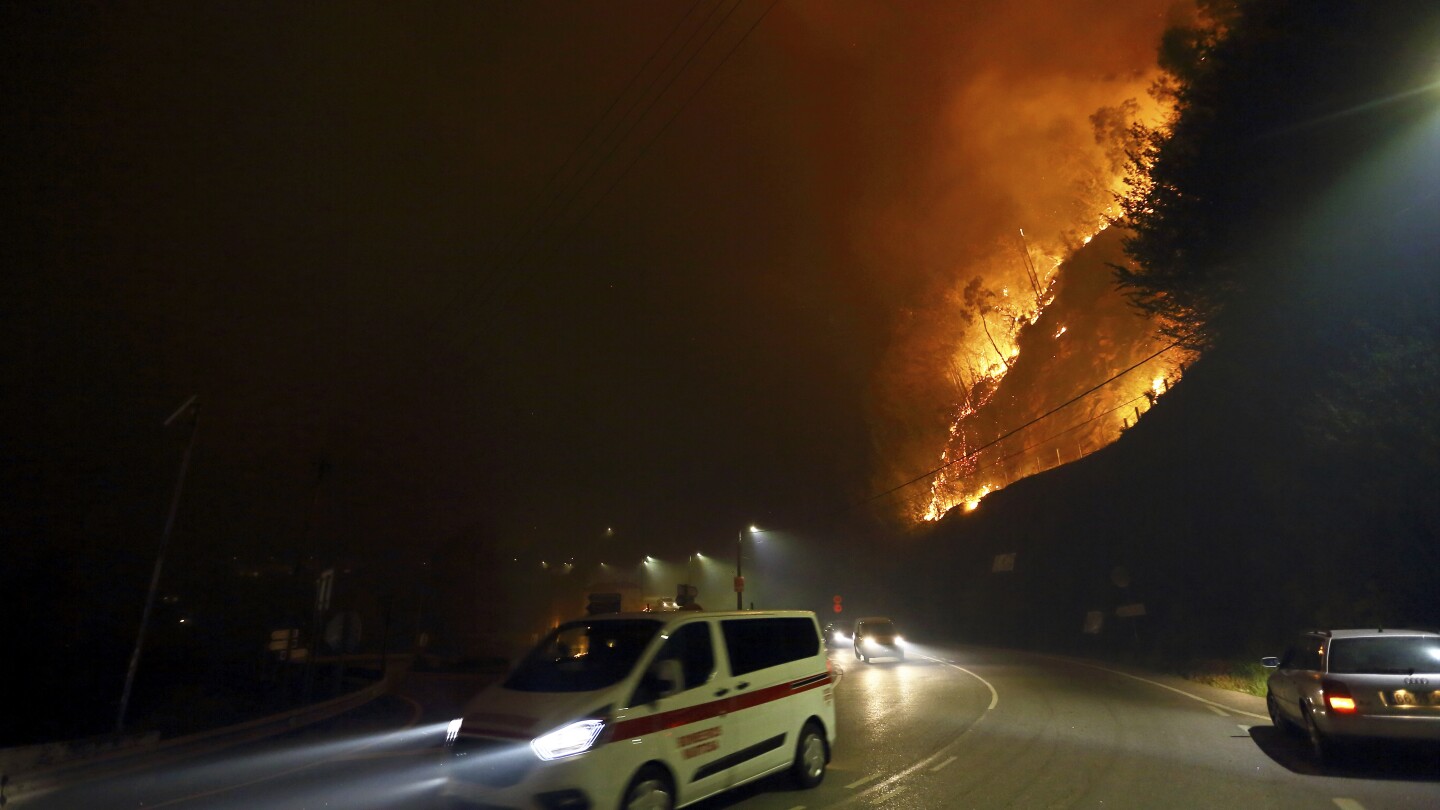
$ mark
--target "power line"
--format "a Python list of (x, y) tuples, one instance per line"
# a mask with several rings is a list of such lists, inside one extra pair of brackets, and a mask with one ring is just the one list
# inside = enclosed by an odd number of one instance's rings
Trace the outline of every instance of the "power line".
[[(537, 220), (521, 230), (522, 236), (506, 251), (497, 264), (512, 271), (508, 277), (497, 272), (478, 289), (468, 291), (462, 288), (451, 297), (443, 310), (430, 316), (431, 333), (438, 331), (445, 316), (466, 300), (473, 300), (480, 309), (490, 309), (506, 296), (515, 294), (526, 282), (533, 282), (533, 277), (516, 278), (513, 269), (526, 263), (532, 253), (546, 241), (545, 237), (560, 224), (565, 213), (595, 178), (600, 167), (609, 162), (674, 83), (745, 0), (737, 0), (724, 14), (719, 23), (689, 52), (680, 68), (634, 119), (604, 155), (587, 161), (596, 169), (577, 180), (584, 168), (577, 168), (565, 185), (537, 215)], [(643, 157), (748, 38), (780, 0), (773, 1), (749, 27), (633, 158), (628, 162), (588, 208), (564, 227), (573, 229), (586, 220)], [(720, 0), (669, 60), (659, 75), (665, 75), (727, 0)], [(535, 258), (542, 262), (559, 251), (561, 239), (549, 240), (551, 251)], [(476, 318), (472, 321), (482, 329), (490, 320), (485, 318)], [(645, 98), (658, 79), (657, 75), (639, 98)], [(618, 121), (601, 141), (602, 146), (619, 125)], [(676, 26), (667, 37), (667, 42), (683, 26)], [(623, 122), (633, 108), (633, 104), (619, 120)], [(642, 74), (637, 72), (627, 88)], [(664, 50), (664, 40), (656, 53)]]
[(973, 457), (982, 451), (1042, 421), (1137, 369), (1164, 353), (1179, 346), (1179, 342), (1172, 342), (1143, 359), (1090, 388), (989, 442), (957, 458), (947, 462), (912, 479), (851, 505), (846, 511), (868, 504), (906, 488), (914, 484), (930, 478), (948, 468)]
[(689, 105), (708, 85), (721, 68), (740, 47), (781, 0), (773, 0), (770, 4), (726, 53), (705, 78), (676, 109), (661, 127), (621, 171), (605, 190), (575, 223), (583, 222), (600, 204), (639, 161), (645, 157), (656, 142), (660, 139), (679, 116)]
[[(547, 193), (586, 144), (637, 83), (640, 78), (678, 32), (704, 0), (696, 0), (654, 50), (576, 145), (547, 181), (536, 197), (536, 201)], [(693, 38), (725, 0), (721, 0), (713, 6), (709, 15), (691, 33), (656, 76), (652, 78), (636, 99), (596, 144), (595, 152), (602, 150), (621, 123), (628, 118), (640, 99), (648, 95), (658, 78), (668, 72), (678, 55), (685, 50)], [(587, 158), (569, 177), (555, 193), (545, 200), (540, 209), (534, 213), (534, 222), (521, 231), (516, 244), (524, 243), (530, 239), (535, 225), (542, 221), (554, 202), (565, 194), (583, 169), (583, 163), (593, 161)], [(645, 117), (643, 113), (622, 136), (622, 140)], [(534, 206), (533, 202), (525, 208), (527, 212), (521, 219), (531, 219), (530, 211)], [(598, 162), (602, 163), (608, 160), (608, 155)]]
[(1015, 452), (997, 459), (981, 467), (976, 468), (975, 472), (991, 469), (999, 464), (1025, 455), (1070, 433), (1104, 417), (1114, 413), (1147, 397), (1147, 394), (1142, 394), (1115, 406), (1043, 439), (1031, 445), (1026, 446)]

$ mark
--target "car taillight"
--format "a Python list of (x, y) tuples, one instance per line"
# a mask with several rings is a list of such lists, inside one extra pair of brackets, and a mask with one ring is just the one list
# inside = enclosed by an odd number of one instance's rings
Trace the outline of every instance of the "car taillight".
[(1356, 703), (1347, 687), (1341, 682), (1327, 679), (1322, 682), (1322, 692), (1325, 705), (1332, 711), (1343, 714), (1353, 713), (1357, 710)]

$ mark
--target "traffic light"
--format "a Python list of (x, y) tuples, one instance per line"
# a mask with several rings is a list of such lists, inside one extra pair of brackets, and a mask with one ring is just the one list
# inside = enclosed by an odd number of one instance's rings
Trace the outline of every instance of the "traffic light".
[(834, 613), (838, 614), (842, 612), (842, 597), (838, 594), (833, 597), (833, 609)]

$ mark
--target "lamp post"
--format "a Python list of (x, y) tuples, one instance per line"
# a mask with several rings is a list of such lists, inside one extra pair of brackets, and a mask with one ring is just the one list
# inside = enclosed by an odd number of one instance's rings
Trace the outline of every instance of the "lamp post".
[[(737, 533), (735, 586), (737, 605), (737, 610), (743, 610), (743, 601), (744, 581), (742, 573), (742, 563), (743, 541), (745, 530), (743, 529)], [(748, 530), (753, 534), (761, 532), (758, 528), (752, 525)]]
[(742, 553), (744, 532), (743, 529), (737, 533), (736, 558), (736, 571), (734, 587), (736, 594), (736, 610), (743, 610), (743, 594)]

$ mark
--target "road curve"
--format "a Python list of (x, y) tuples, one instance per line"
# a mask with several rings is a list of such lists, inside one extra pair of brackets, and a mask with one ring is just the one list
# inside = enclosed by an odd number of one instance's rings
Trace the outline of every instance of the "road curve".
[[(1310, 761), (1302, 744), (1270, 727), (1262, 699), (1116, 666), (1002, 650), (961, 647), (915, 647), (906, 661), (860, 662), (847, 649), (831, 652), (840, 679), (836, 689), (839, 740), (824, 784), (805, 792), (773, 779), (700, 804), (700, 810), (785, 810), (839, 808), (1310, 808), (1318, 810), (1379, 810), (1440, 807), (1440, 758), (1434, 749), (1361, 749), (1340, 767), (1319, 768)], [(24, 807), (209, 808), (428, 808), (434, 806), (438, 772), (434, 746), (458, 699), (436, 682), (374, 717), (301, 739), (279, 740), (198, 762), (157, 767), (18, 805)]]

